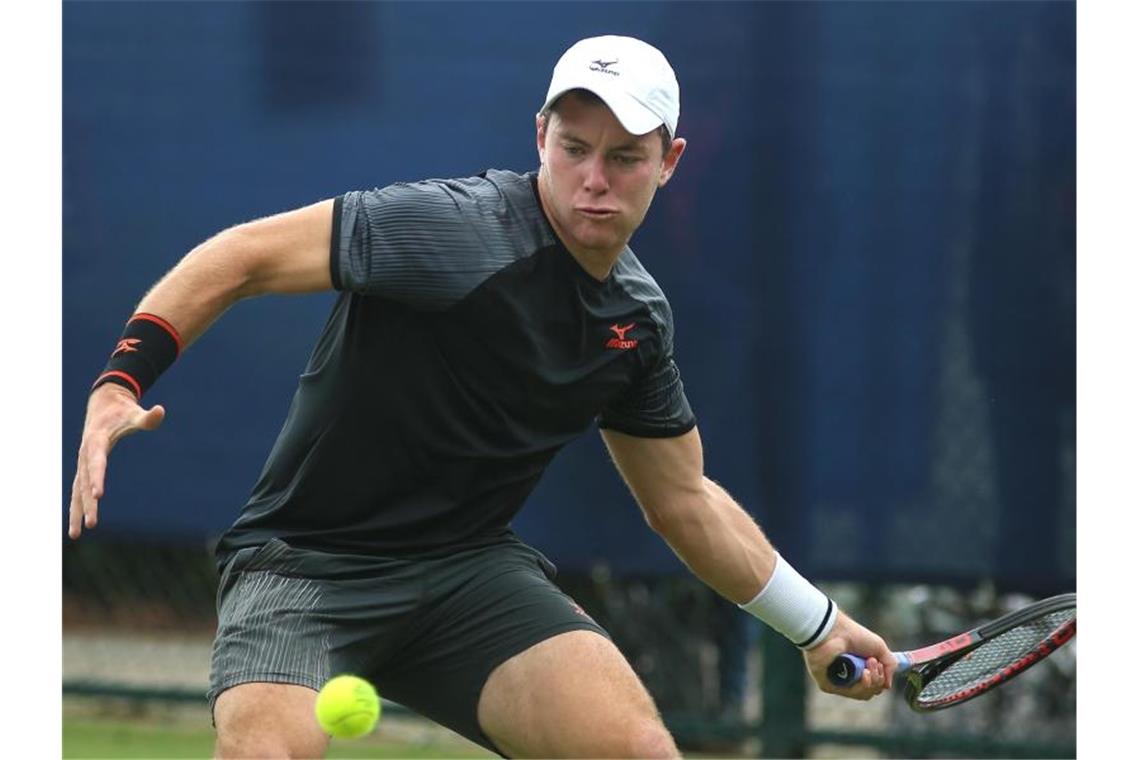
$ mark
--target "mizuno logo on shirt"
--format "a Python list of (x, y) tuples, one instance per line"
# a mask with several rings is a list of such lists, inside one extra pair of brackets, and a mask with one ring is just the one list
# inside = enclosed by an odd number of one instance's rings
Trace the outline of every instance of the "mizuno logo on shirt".
[(636, 348), (638, 341), (637, 339), (626, 339), (626, 333), (636, 326), (636, 322), (623, 326), (617, 324), (611, 325), (608, 329), (612, 331), (616, 337), (610, 338), (606, 343), (606, 348), (624, 350), (628, 350)]
[(570, 604), (573, 611), (579, 615), (588, 619), (592, 620), (589, 614), (577, 603), (571, 600)]

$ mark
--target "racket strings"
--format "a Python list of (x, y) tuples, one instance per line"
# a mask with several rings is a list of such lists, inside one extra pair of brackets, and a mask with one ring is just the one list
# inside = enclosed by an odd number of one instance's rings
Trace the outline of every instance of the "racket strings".
[(918, 696), (919, 703), (933, 703), (976, 688), (1011, 665), (1018, 662), (1048, 639), (1055, 631), (1076, 617), (1075, 607), (1052, 612), (1026, 622), (987, 641), (945, 669), (924, 686)]

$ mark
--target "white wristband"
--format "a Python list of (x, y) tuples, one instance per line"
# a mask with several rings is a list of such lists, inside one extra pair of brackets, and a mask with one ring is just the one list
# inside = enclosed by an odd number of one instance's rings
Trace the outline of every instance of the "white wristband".
[(761, 620), (786, 637), (801, 649), (810, 649), (823, 641), (834, 626), (838, 612), (836, 605), (827, 596), (805, 579), (777, 553), (775, 568), (769, 581), (754, 599), (738, 606)]

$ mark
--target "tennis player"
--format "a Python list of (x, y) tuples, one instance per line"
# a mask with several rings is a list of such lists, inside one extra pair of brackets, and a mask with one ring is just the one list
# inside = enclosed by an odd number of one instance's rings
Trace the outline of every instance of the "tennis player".
[(158, 427), (165, 410), (138, 403), (157, 377), (233, 303), (251, 296), (336, 289), (341, 293), (307, 364), (285, 423), (249, 500), (216, 550), (221, 576), (209, 695), (220, 757), (320, 756), (328, 745), (312, 714), (317, 689), (335, 673), (366, 676), (386, 696), (505, 756), (673, 757), (678, 751), (644, 686), (602, 628), (554, 584), (555, 567), (507, 527), (557, 451), (595, 424), (649, 524), (701, 580), (802, 647), (814, 681), (829, 692), (825, 666), (842, 650), (871, 658), (863, 680), (840, 693), (865, 700), (887, 688), (895, 663), (881, 638), (854, 622), (775, 551), (753, 520), (723, 488), (705, 476), (700, 437), (673, 358), (673, 322), (667, 299), (628, 245), (658, 190), (670, 181), (687, 146), (677, 133), (679, 90), (673, 70), (659, 50), (634, 38), (606, 36), (576, 42), (558, 61), (535, 127), (540, 169), (528, 174), (492, 170), (471, 178), (427, 181), (356, 192), (225, 230), (194, 249), (142, 299), (90, 395), (70, 509), (70, 537), (96, 526), (108, 452), (123, 435)]

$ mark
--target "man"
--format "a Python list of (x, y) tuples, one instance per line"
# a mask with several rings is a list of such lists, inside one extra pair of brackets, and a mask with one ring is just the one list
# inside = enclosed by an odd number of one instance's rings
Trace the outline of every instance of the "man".
[(658, 50), (633, 38), (603, 37), (579, 41), (559, 59), (537, 124), (538, 173), (489, 172), (467, 179), (402, 184), (344, 196), (226, 230), (196, 248), (143, 298), (91, 394), (71, 503), (70, 536), (96, 525), (108, 450), (124, 435), (158, 427), (165, 410), (137, 404), (144, 391), (228, 307), (246, 296), (336, 289), (342, 291), (305, 371), (286, 422), (248, 504), (219, 544), (220, 593), (210, 692), (219, 756), (318, 756), (328, 744), (312, 716), (316, 690), (332, 675), (349, 671), (373, 680), (380, 692), (506, 756), (674, 756), (678, 753), (648, 694), (605, 632), (553, 584), (554, 566), (511, 534), (508, 524), (556, 452), (597, 420), (607, 447), (651, 525), (701, 579), (802, 646), (813, 678), (826, 690), (825, 667), (842, 650), (872, 657), (863, 681), (842, 693), (865, 700), (886, 688), (895, 665), (883, 641), (848, 618), (776, 553), (752, 520), (721, 487), (704, 477), (700, 439), (672, 357), (672, 317), (664, 295), (627, 246), (658, 189), (670, 180), (687, 145), (676, 134), (680, 95), (672, 69)]

